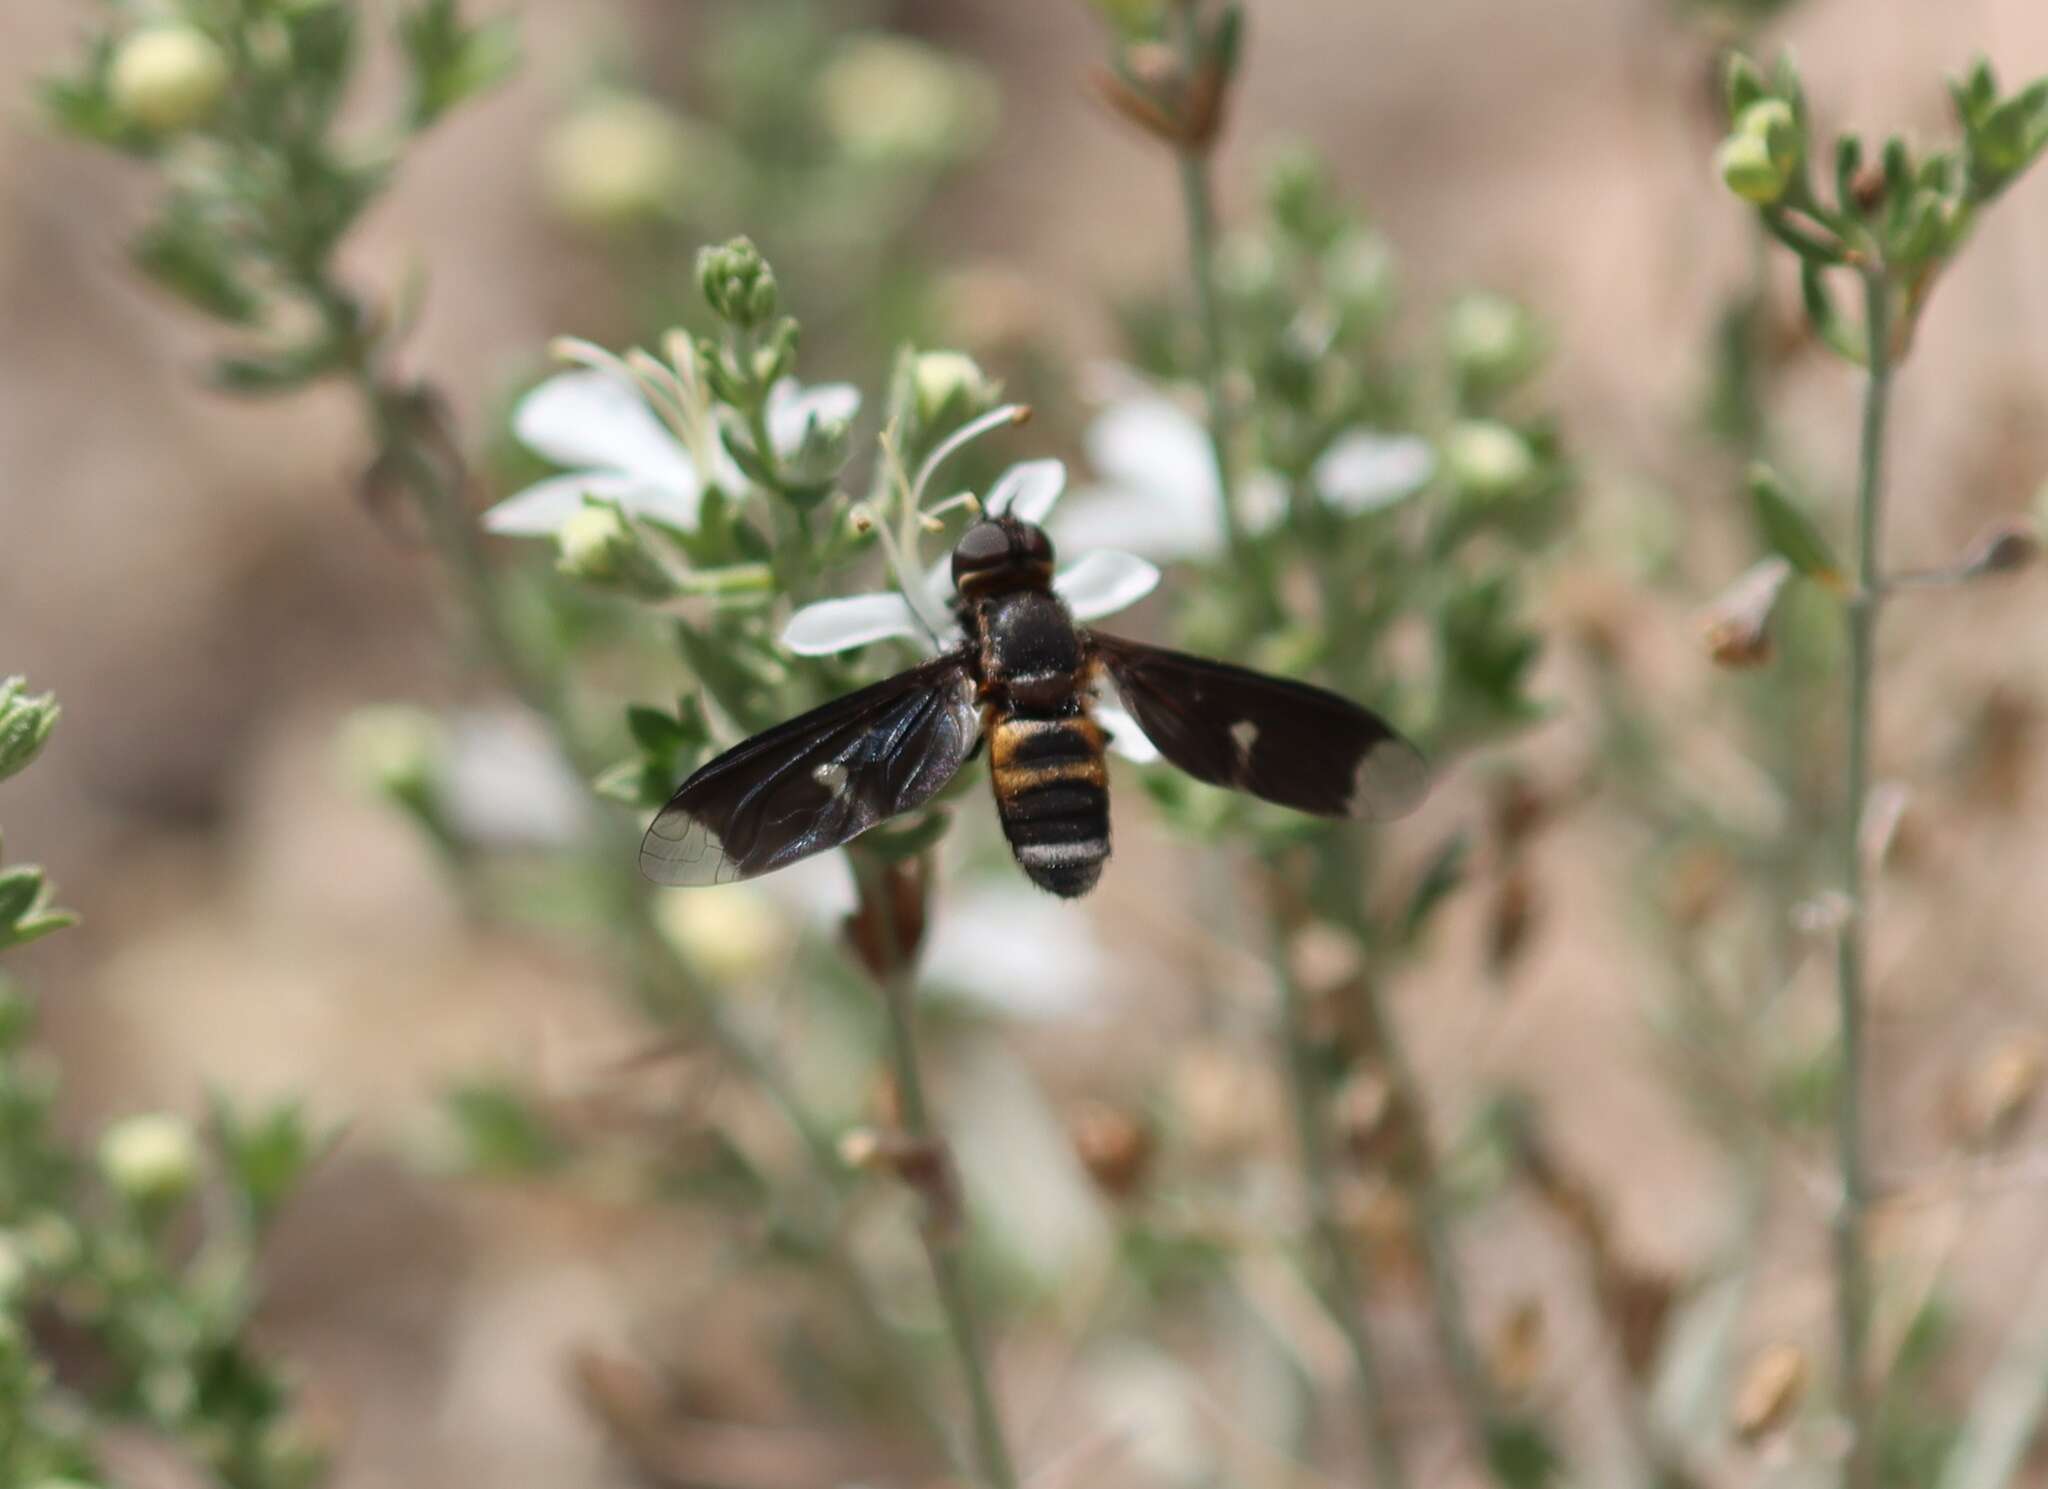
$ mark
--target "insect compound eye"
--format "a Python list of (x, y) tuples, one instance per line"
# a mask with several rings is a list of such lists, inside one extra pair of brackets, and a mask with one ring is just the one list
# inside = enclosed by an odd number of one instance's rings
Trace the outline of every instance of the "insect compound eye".
[(956, 588), (965, 576), (997, 567), (1009, 561), (1012, 547), (1011, 535), (1002, 525), (994, 521), (983, 521), (969, 528), (959, 540), (952, 557), (952, 572)]
[(1031, 563), (1052, 564), (1054, 557), (1054, 549), (1048, 536), (1042, 528), (1029, 524), (1019, 524), (1018, 535), (1019, 548), (1023, 558)]

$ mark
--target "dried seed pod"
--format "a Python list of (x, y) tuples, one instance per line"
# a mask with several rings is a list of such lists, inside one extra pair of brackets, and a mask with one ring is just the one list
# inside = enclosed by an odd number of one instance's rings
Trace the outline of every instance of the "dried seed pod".
[(1495, 1328), (1488, 1345), (1488, 1368), (1498, 1390), (1512, 1402), (1526, 1402), (1538, 1388), (1548, 1359), (1548, 1320), (1541, 1300), (1530, 1296), (1519, 1300)]
[(1760, 666), (1773, 654), (1768, 628), (1779, 600), (1795, 570), (1783, 557), (1774, 555), (1747, 569), (1708, 606), (1701, 616), (1702, 635), (1712, 660), (1720, 666), (1739, 669)]
[(1963, 1138), (1974, 1147), (1994, 1146), (2008, 1140), (2032, 1110), (2048, 1068), (2040, 1041), (2028, 1034), (2007, 1037), (1982, 1057), (1968, 1073), (1957, 1099)]
[(1808, 1384), (1811, 1369), (1805, 1352), (1798, 1346), (1784, 1341), (1768, 1346), (1754, 1357), (1740, 1379), (1730, 1409), (1731, 1426), (1741, 1441), (1753, 1445), (1783, 1427), (1799, 1406)]
[(1076, 1108), (1067, 1125), (1077, 1157), (1099, 1189), (1113, 1200), (1128, 1200), (1139, 1191), (1149, 1171), (1156, 1147), (1151, 1128), (1139, 1117), (1106, 1103), (1089, 1101)]

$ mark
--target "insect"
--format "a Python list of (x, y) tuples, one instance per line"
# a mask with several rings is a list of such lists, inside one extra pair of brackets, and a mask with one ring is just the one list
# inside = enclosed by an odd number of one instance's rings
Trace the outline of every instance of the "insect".
[(1105, 681), (1162, 757), (1191, 776), (1320, 817), (1384, 820), (1413, 808), (1427, 789), (1422, 755), (1383, 719), (1331, 691), (1078, 627), (1052, 587), (1053, 546), (1042, 528), (1006, 514), (979, 520), (960, 539), (950, 560), (964, 642), (929, 662), (839, 698), (745, 741), (696, 770), (656, 817), (639, 852), (643, 874), (666, 885), (705, 885), (751, 878), (846, 843), (876, 824), (929, 802), (986, 743), (999, 816), (1017, 863), (1038, 886), (1062, 897), (1078, 897), (1095, 886), (1110, 852), (1105, 729), (1090, 710)]

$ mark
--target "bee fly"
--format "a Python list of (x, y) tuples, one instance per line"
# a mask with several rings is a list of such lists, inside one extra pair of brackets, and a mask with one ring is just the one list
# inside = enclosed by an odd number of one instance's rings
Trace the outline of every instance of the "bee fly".
[(671, 885), (703, 885), (751, 878), (846, 843), (872, 826), (931, 800), (987, 740), (998, 811), (1013, 854), (1035, 884), (1061, 897), (1081, 896), (1095, 885), (1110, 851), (1104, 726), (1091, 715), (1092, 698), (1105, 679), (1162, 757), (1197, 779), (1321, 817), (1384, 820), (1418, 803), (1428, 782), (1423, 757), (1385, 721), (1339, 695), (1311, 686), (1079, 628), (1052, 587), (1053, 547), (1041, 528), (1006, 514), (979, 521), (964, 533), (950, 560), (964, 642), (946, 654), (752, 737), (695, 771), (658, 814), (643, 841), (639, 865), (650, 879)]

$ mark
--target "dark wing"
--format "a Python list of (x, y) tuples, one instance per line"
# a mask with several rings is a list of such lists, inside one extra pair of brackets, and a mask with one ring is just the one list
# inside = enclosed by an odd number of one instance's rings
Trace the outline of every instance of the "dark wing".
[(879, 822), (927, 802), (950, 781), (972, 752), (981, 728), (974, 687), (963, 657), (957, 652), (845, 696), (743, 742), (695, 771), (656, 817), (643, 840), (639, 861), (643, 875), (659, 883), (686, 887), (749, 879), (845, 843)]
[(1097, 633), (1089, 633), (1090, 646), (1140, 728), (1168, 761), (1201, 781), (1245, 791), (1275, 803), (1318, 816), (1387, 820), (1418, 805), (1427, 790), (1428, 768), (1420, 752), (1385, 721), (1334, 692), (1194, 656)]

